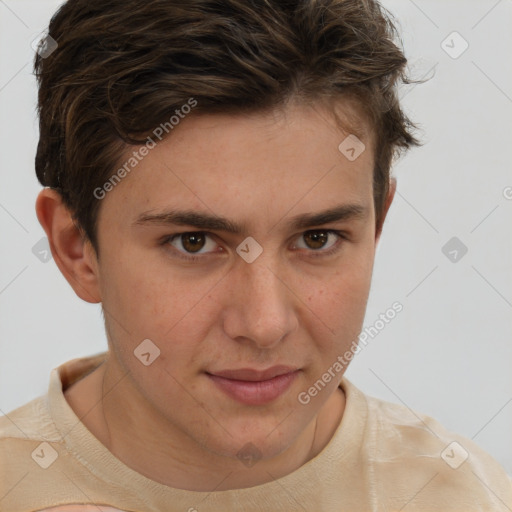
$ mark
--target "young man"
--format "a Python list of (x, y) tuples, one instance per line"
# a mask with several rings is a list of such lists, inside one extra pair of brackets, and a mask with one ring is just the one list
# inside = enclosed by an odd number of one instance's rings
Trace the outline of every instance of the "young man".
[(502, 467), (472, 442), (446, 430), (433, 419), (364, 395), (343, 376), (357, 346), (369, 291), (376, 247), (396, 186), (389, 173), (393, 155), (417, 142), (395, 96), (407, 61), (393, 41), (393, 26), (375, 2), (359, 0), (285, 2), (281, 1), (68, 0), (51, 20), (49, 35), (35, 60), (39, 86), (40, 139), (36, 160), (37, 175), (44, 187), (35, 206), (58, 266), (78, 296), (89, 303), (102, 303), (109, 352), (67, 363), (52, 372), (48, 393), (0, 419), (0, 510), (16, 512), (48, 510), (203, 511), (374, 511), (381, 510), (456, 511), (511, 510), (512, 484)]

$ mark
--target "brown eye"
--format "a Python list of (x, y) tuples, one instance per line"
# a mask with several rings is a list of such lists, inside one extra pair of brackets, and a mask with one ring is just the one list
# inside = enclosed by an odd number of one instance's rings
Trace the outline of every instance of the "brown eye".
[(172, 256), (180, 257), (192, 261), (198, 261), (209, 256), (222, 253), (223, 249), (215, 240), (210, 233), (197, 231), (198, 232), (186, 232), (174, 234), (164, 238), (162, 243), (170, 245), (174, 248), (171, 252)]
[(329, 236), (329, 232), (323, 231), (309, 231), (304, 233), (303, 237), (306, 244), (308, 248), (313, 249), (320, 249), (324, 247), (328, 240)]
[(342, 242), (345, 237), (342, 233), (336, 230), (322, 229), (316, 229), (303, 232), (298, 238), (294, 245), (294, 249), (302, 249), (309, 253), (310, 256), (328, 256), (333, 254), (339, 250), (342, 246)]
[(196, 254), (202, 256), (212, 253), (213, 254), (219, 247), (208, 233), (201, 231), (191, 231), (187, 233), (179, 233), (168, 237), (164, 242), (172, 246), (180, 253), (184, 255), (189, 254), (191, 255)]
[(183, 248), (188, 252), (192, 252), (192, 253), (200, 251), (204, 247), (206, 240), (204, 233), (194, 232), (196, 233), (185, 233), (181, 235), (181, 239)]

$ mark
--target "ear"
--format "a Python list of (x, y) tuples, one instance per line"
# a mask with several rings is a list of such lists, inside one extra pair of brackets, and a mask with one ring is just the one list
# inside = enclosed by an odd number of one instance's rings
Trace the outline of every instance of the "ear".
[(385, 201), (381, 219), (379, 225), (377, 226), (375, 238), (376, 245), (380, 239), (384, 222), (395, 195), (397, 182), (395, 177), (390, 177), (389, 188), (387, 196)]
[(70, 212), (63, 202), (61, 195), (55, 190), (45, 187), (39, 194), (36, 201), (36, 215), (47, 236), (53, 257), (58, 267), (77, 295), (86, 302), (99, 303), (101, 299), (98, 276), (98, 263), (96, 253), (90, 242), (76, 224)]

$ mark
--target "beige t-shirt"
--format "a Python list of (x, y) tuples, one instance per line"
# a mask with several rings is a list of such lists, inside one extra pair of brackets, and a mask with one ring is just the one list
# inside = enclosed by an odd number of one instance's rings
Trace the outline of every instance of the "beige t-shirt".
[(71, 361), (52, 371), (48, 393), (0, 418), (0, 512), (33, 512), (64, 505), (59, 511), (75, 510), (69, 504), (90, 504), (76, 510), (105, 511), (114, 509), (142, 512), (292, 512), (374, 512), (379, 511), (512, 512), (512, 482), (501, 466), (471, 441), (448, 431), (430, 417), (414, 413), (404, 406), (388, 403), (365, 395), (345, 378), (340, 383), (346, 395), (346, 405), (342, 421), (327, 446), (315, 457), (291, 474), (268, 483), (246, 489), (206, 492), (198, 492), (175, 489), (151, 480), (125, 465), (108, 451), (79, 420), (65, 399), (63, 390), (101, 364), (106, 354)]

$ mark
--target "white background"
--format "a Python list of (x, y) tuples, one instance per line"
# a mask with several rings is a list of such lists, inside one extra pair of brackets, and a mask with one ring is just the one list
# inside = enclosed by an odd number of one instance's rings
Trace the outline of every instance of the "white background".
[[(413, 150), (394, 167), (399, 189), (379, 248), (365, 326), (371, 325), (396, 301), (402, 302), (404, 310), (358, 353), (346, 376), (365, 392), (433, 416), (448, 428), (472, 439), (494, 456), (512, 475), (512, 202), (503, 191), (512, 186), (512, 75), (509, 52), (512, 47), (512, 2), (508, 0), (449, 1), (445, 0), (388, 1), (384, 3), (398, 18), (413, 77), (432, 77), (427, 83), (401, 90), (406, 110), (422, 129), (423, 148)], [(36, 92), (32, 69), (31, 41), (45, 28), (59, 0), (0, 0), (0, 410), (5, 413), (46, 391), (50, 369), (68, 360), (107, 349), (99, 305), (86, 304), (76, 297), (52, 260), (43, 264), (31, 251), (44, 234), (35, 216), (34, 201), (40, 188), (34, 173), (34, 157), (38, 136), (35, 111)], [(453, 60), (440, 45), (455, 30), (470, 44), (466, 52)], [(454, 264), (440, 250), (454, 235), (466, 245), (469, 251)], [(461, 41), (452, 35), (447, 41), (454, 53), (461, 48)]]

